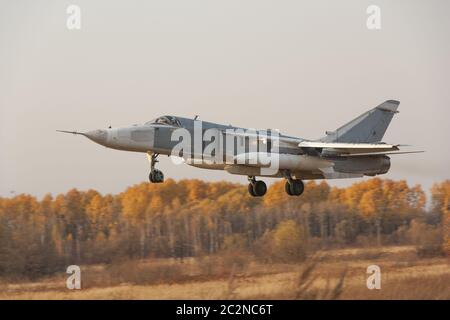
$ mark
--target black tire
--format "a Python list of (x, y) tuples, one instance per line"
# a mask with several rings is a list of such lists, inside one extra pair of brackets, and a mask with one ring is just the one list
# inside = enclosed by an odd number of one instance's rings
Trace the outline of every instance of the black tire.
[(250, 182), (248, 185), (248, 191), (251, 196), (256, 197), (256, 194), (254, 193), (254, 189), (252, 184)]
[(152, 183), (154, 183), (153, 176), (152, 172), (150, 172), (149, 177), (149, 181)]
[(304, 189), (304, 185), (302, 181), (300, 180), (293, 180), (293, 183), (291, 184), (292, 192), (295, 196), (299, 196), (303, 193)]
[(253, 185), (253, 190), (256, 196), (260, 197), (265, 195), (267, 191), (267, 187), (264, 181), (262, 181), (258, 180), (260, 181), (255, 181), (255, 183)]
[(292, 180), (289, 182), (290, 181), (286, 181), (285, 189), (288, 195), (293, 196), (300, 196), (304, 191), (304, 183), (300, 180)]
[(164, 175), (162, 171), (156, 169), (151, 172), (149, 176), (149, 180), (153, 183), (160, 183), (164, 182)]

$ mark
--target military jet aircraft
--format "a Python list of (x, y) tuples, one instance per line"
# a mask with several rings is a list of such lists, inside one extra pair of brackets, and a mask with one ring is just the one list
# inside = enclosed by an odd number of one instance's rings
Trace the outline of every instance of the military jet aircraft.
[(267, 192), (266, 184), (255, 177), (277, 177), (286, 179), (285, 188), (287, 194), (291, 196), (300, 196), (305, 189), (302, 180), (352, 178), (385, 174), (390, 168), (390, 154), (415, 153), (424, 151), (400, 151), (400, 145), (388, 144), (381, 141), (392, 118), (398, 111), (399, 101), (388, 100), (331, 132), (327, 131), (325, 136), (314, 141), (282, 134), (275, 130), (254, 130), (203, 121), (198, 119), (173, 116), (162, 116), (146, 123), (127, 127), (102, 129), (84, 132), (56, 130), (61, 132), (82, 135), (99, 144), (112, 149), (147, 153), (150, 164), (149, 180), (153, 183), (160, 183), (164, 181), (164, 174), (155, 167), (159, 155), (173, 156), (186, 164), (205, 169), (224, 170), (232, 174), (248, 176), (248, 189), (250, 196), (261, 197)]

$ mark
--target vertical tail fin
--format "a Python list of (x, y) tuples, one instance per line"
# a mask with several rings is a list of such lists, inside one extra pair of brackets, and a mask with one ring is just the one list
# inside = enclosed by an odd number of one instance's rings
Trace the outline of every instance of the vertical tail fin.
[(373, 143), (381, 141), (395, 113), (398, 113), (397, 109), (400, 103), (399, 101), (393, 100), (387, 100), (387, 101), (368, 111), (334, 131), (326, 133), (328, 135), (320, 139), (320, 141), (331, 142), (366, 143)]

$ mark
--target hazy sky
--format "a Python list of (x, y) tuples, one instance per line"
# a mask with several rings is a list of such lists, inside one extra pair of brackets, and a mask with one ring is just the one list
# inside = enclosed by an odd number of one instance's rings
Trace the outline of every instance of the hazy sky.
[[(130, 185), (147, 180), (149, 166), (145, 155), (107, 149), (81, 137), (59, 134), (55, 129), (84, 130), (142, 123), (163, 114), (189, 116), (200, 115), (201, 119), (247, 127), (278, 128), (284, 133), (307, 138), (317, 138), (387, 99), (401, 100), (399, 111), (385, 135), (385, 142), (411, 144), (427, 150), (425, 154), (393, 156), (393, 164), (386, 178), (405, 179), (411, 184), (420, 183), (427, 188), (434, 182), (450, 178), (449, 122), (450, 112), (450, 2), (445, 0), (334, 1), (198, 0), (119, 1), (104, 0), (40, 1), (0, 0), (0, 196), (10, 196), (12, 191), (29, 193), (40, 196), (48, 192), (59, 193), (74, 187), (82, 189), (94, 188), (102, 192), (119, 192)], [(160, 167), (168, 178), (196, 178), (247, 182), (245, 177), (172, 164), (169, 158), (161, 158)], [(81, 9), (81, 30), (69, 31), (66, 26), (67, 6), (76, 3)], [(381, 31), (367, 30), (367, 6), (375, 4), (381, 8)]]

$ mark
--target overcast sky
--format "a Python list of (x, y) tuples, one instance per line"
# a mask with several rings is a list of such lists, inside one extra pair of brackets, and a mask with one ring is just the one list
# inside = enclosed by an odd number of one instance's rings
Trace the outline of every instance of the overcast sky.
[[(307, 138), (318, 138), (387, 99), (401, 100), (400, 112), (393, 120), (385, 136), (385, 142), (411, 144), (428, 151), (423, 154), (393, 156), (393, 164), (386, 178), (405, 179), (411, 184), (420, 183), (427, 189), (435, 182), (450, 178), (449, 122), (450, 114), (450, 2), (445, 0), (345, 1), (190, 0), (126, 1), (51, 0), (0, 1), (0, 196), (10, 196), (12, 191), (40, 196), (48, 192), (56, 194), (74, 187), (84, 190), (93, 188), (105, 193), (123, 191), (127, 186), (147, 180), (149, 168), (145, 154), (109, 150), (82, 137), (59, 134), (55, 129), (84, 130), (142, 123), (164, 114), (187, 116), (200, 115), (201, 119), (253, 128), (277, 128), (286, 134)], [(168, 178), (199, 178), (213, 181), (223, 179), (245, 183), (247, 178), (218, 171), (207, 171), (187, 166), (175, 166), (168, 158), (161, 158), (160, 167)], [(81, 30), (68, 30), (66, 9), (71, 3), (81, 7)], [(366, 9), (371, 3), (381, 7), (381, 30), (368, 30)], [(344, 186), (356, 180), (337, 183)]]

